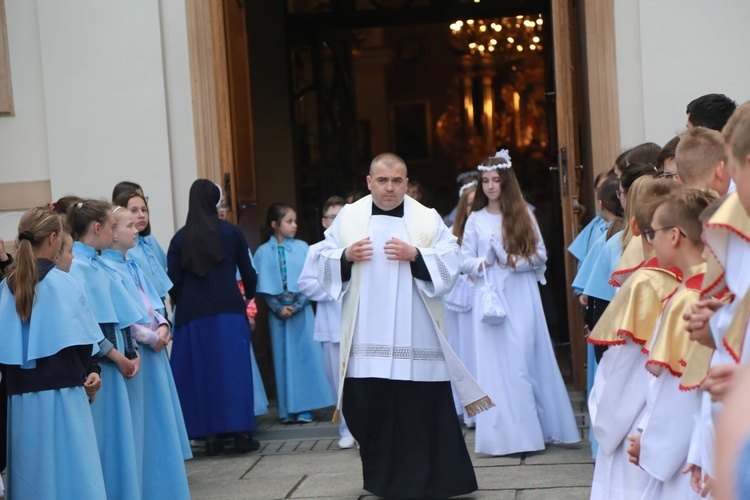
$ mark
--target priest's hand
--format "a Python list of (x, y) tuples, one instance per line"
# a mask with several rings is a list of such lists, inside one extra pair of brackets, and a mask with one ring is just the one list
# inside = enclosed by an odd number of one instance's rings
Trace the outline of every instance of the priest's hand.
[(370, 237), (367, 237), (358, 241), (346, 248), (344, 255), (347, 261), (352, 262), (369, 261), (372, 259), (373, 249)]
[(419, 254), (417, 248), (397, 238), (393, 237), (388, 240), (383, 248), (388, 260), (394, 260), (414, 262), (417, 258)]

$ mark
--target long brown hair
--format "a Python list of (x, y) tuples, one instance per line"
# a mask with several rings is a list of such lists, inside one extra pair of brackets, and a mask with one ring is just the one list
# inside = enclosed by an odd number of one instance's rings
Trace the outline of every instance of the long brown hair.
[(457, 240), (458, 245), (461, 245), (465, 228), (466, 222), (468, 218), (467, 212), (469, 196), (476, 191), (476, 185), (465, 189), (460, 198), (458, 203), (457, 210), (452, 229), (453, 234), (457, 237), (458, 241)]
[[(517, 259), (528, 258), (536, 255), (537, 235), (527, 203), (523, 198), (519, 184), (512, 168), (500, 168), (489, 172), (480, 171), (479, 183), (482, 183), (483, 175), (496, 171), (499, 175), (501, 188), (500, 203), (500, 208), (503, 218), (503, 242), (504, 248), (508, 255), (508, 265), (514, 270)], [(489, 201), (483, 189), (477, 189), (472, 207), (472, 211), (478, 211), (488, 205)], [(482, 164), (488, 166), (506, 162), (503, 158), (490, 157)]]
[(18, 237), (16, 243), (16, 255), (8, 279), (9, 286), (15, 296), (16, 310), (20, 318), (25, 322), (30, 319), (35, 296), (35, 288), (38, 278), (37, 264), (34, 249), (38, 249), (43, 242), (52, 234), (60, 234), (63, 230), (62, 221), (60, 215), (45, 207), (29, 209), (21, 218), (18, 228)]

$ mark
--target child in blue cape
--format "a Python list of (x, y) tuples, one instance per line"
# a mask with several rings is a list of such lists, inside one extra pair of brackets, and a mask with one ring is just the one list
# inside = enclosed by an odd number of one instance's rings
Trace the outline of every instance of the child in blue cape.
[(137, 262), (129, 257), (129, 250), (135, 246), (138, 234), (133, 213), (117, 205), (113, 210), (116, 222), (113, 244), (110, 249), (102, 250), (102, 257), (109, 266), (118, 273), (133, 299), (142, 303), (147, 310), (150, 321), (147, 325), (136, 323), (130, 327), (132, 337), (138, 342), (141, 361), (139, 376), (127, 382), (129, 389), (139, 382), (137, 390), (130, 390), (131, 410), (137, 438), (136, 447), (142, 456), (141, 479), (142, 499), (162, 498), (165, 490), (175, 499), (190, 499), (184, 460), (192, 458), (191, 451), (180, 404), (167, 354), (166, 347), (170, 339), (170, 326), (164, 315), (164, 307), (160, 296)]
[(166, 272), (167, 264), (167, 258), (166, 254), (151, 232), (150, 217), (150, 212), (147, 200), (140, 185), (129, 182), (120, 182), (113, 191), (113, 202), (115, 206), (121, 206), (132, 212), (135, 219), (135, 226), (138, 231), (138, 235), (135, 246), (128, 251), (128, 257), (137, 262), (146, 276), (153, 285), (161, 299), (165, 300), (168, 292), (172, 287), (172, 283)]
[[(54, 260), (60, 255), (63, 238), (63, 227), (61, 217), (45, 207), (28, 210), (20, 222), (15, 265), (0, 286), (0, 363), (6, 365), (9, 400), (8, 442), (8, 498), (73, 498), (97, 500), (106, 497), (105, 487), (89, 401), (97, 395), (95, 389), (100, 383), (98, 364), (92, 362), (92, 353), (102, 336), (83, 290), (73, 278), (55, 267)], [(87, 394), (85, 385), (93, 389)]]
[(104, 356), (101, 366), (103, 385), (91, 409), (97, 436), (100, 457), (108, 498), (141, 498), (139, 471), (141, 464), (136, 446), (129, 391), (126, 381), (137, 376), (140, 366), (140, 358), (128, 328), (137, 322), (148, 323), (149, 319), (145, 307), (140, 303), (135, 302), (124, 286), (122, 278), (105, 264), (99, 253), (112, 245), (115, 221), (109, 204), (95, 200), (82, 200), (70, 206), (67, 213), (67, 221), (72, 230), (74, 259), (69, 272), (83, 288), (105, 339), (100, 344), (100, 355)]
[(289, 205), (275, 204), (269, 208), (266, 223), (273, 233), (268, 242), (259, 247), (254, 257), (255, 264), (258, 271), (258, 283), (257, 292), (270, 308), (269, 321), (280, 418), (285, 423), (307, 423), (312, 421), (311, 410), (332, 405), (334, 401), (325, 373), (322, 346), (313, 339), (314, 316), (309, 299), (300, 292), (297, 282), (303, 268), (308, 249), (308, 244), (294, 238), (297, 228), (295, 211)]

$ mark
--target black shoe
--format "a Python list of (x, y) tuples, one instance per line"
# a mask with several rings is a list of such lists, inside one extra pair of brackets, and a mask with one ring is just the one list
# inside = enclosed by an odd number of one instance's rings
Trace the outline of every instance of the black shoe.
[(223, 446), (217, 441), (207, 441), (205, 445), (205, 455), (209, 457), (217, 456), (223, 450)]
[(236, 453), (246, 453), (259, 450), (260, 446), (260, 442), (245, 434), (237, 434), (235, 437), (235, 444), (234, 449)]

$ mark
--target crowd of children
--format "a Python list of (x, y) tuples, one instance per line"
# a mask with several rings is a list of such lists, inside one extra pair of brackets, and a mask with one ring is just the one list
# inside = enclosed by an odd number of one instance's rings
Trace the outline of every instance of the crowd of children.
[[(252, 256), (240, 229), (223, 220), (221, 187), (202, 178), (192, 185), (186, 226), (176, 233), (166, 254), (151, 234), (147, 199), (139, 185), (127, 182), (116, 185), (111, 203), (68, 196), (49, 207), (30, 209), (20, 220), (14, 260), (0, 247), (0, 321), (2, 378), (7, 389), (7, 422), (8, 494), (18, 498), (158, 498), (166, 491), (175, 498), (190, 498), (184, 461), (192, 457), (189, 439), (204, 439), (207, 456), (222, 452), (224, 439), (233, 436), (237, 453), (256, 450), (255, 417), (267, 404), (251, 346), (247, 304), (256, 292), (267, 306), (280, 419), (285, 423), (311, 423), (313, 410), (331, 406), (338, 395), (342, 305), (326, 294), (319, 273), (320, 243), (310, 246), (296, 238), (296, 210), (285, 204), (272, 204), (267, 215), (268, 240)], [(750, 275), (744, 271), (750, 250), (750, 103), (737, 107), (723, 96), (708, 95), (689, 104), (689, 129), (663, 146), (647, 143), (623, 152), (595, 182), (596, 215), (568, 249), (580, 263), (573, 287), (583, 307), (589, 346), (589, 408), (595, 465), (591, 499), (732, 498), (750, 491), (747, 401), (740, 396), (750, 381), (737, 367), (750, 357), (745, 345), (750, 314)], [(547, 252), (532, 208), (523, 198), (508, 152), (503, 150), (483, 162), (461, 188), (452, 228), (463, 255), (462, 273), (452, 291), (443, 297), (447, 342), (497, 407), (476, 416), (463, 415), (465, 425), (476, 428), (475, 452), (496, 455), (543, 450), (547, 443), (574, 443), (580, 436), (547, 329), (538, 283), (545, 283)], [(334, 195), (323, 204), (322, 226), (328, 228), (347, 201)], [(341, 414), (339, 448), (356, 446)], [(465, 411), (456, 397), (456, 413)]]
[[(588, 401), (596, 460), (591, 499), (743, 498), (739, 493), (747, 486), (747, 434), (722, 424), (723, 402), (733, 386), (744, 387), (733, 375), (743, 358), (743, 348), (750, 310), (746, 297), (750, 282), (743, 270), (750, 239), (750, 204), (746, 170), (750, 165), (750, 102), (734, 110), (736, 105), (724, 96), (712, 94), (695, 100), (688, 108), (688, 131), (668, 142), (660, 153), (649, 144), (624, 152), (597, 191), (599, 206), (603, 205), (607, 182), (618, 182), (623, 230), (607, 240), (611, 230), (589, 244), (590, 235), (601, 223), (595, 219), (570, 250), (582, 264), (574, 284), (588, 310), (585, 319), (589, 345), (597, 350), (596, 359), (589, 362), (589, 372), (595, 374)], [(734, 432), (735, 440), (722, 443), (721, 435)], [(741, 421), (729, 405), (726, 413)]]

